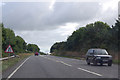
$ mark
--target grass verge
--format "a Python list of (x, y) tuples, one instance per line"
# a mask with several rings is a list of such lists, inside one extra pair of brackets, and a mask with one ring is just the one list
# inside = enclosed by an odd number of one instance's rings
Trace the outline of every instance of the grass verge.
[(62, 57), (75, 59), (79, 59), (79, 60), (83, 59), (83, 58), (70, 56), (64, 56), (56, 55), (52, 55), (55, 56)]
[(20, 61), (34, 54), (30, 53), (22, 53), (18, 55), (20, 56), (18, 57), (12, 58), (2, 61), (2, 71), (4, 71), (9, 68), (13, 66)]
[(120, 64), (120, 60), (113, 60), (113, 63), (116, 64)]

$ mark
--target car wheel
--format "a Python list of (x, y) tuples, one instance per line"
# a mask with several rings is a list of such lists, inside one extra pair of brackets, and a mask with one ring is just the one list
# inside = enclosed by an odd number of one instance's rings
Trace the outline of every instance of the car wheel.
[(95, 62), (94, 60), (93, 65), (96, 66), (97, 64), (96, 60)]
[(108, 66), (112, 66), (112, 61), (108, 61)]
[(108, 66), (112, 66), (112, 63), (108, 63)]
[(87, 65), (90, 65), (90, 62), (87, 58), (86, 62), (87, 60)]
[(89, 61), (87, 64), (90, 65)]

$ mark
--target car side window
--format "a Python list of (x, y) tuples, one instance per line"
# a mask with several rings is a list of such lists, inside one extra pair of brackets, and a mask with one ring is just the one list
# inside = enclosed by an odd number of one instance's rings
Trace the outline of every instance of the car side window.
[(90, 55), (91, 51), (92, 50), (88, 50), (87, 55)]
[(91, 50), (93, 49), (89, 50), (88, 51), (88, 55), (94, 55), (95, 51), (96, 50)]

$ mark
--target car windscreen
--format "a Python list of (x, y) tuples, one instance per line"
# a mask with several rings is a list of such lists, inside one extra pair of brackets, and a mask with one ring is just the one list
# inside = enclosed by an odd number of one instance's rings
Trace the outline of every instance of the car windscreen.
[(97, 49), (99, 50), (94, 50), (94, 54), (99, 55), (108, 55), (107, 51), (105, 50), (101, 50)]

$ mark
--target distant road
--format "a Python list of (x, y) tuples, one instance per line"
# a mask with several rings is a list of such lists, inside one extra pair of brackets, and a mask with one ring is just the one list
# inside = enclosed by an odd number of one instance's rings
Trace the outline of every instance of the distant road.
[(31, 56), (23, 61), (19, 62), (17, 65), (12, 68), (11, 68), (3, 73), (3, 78), (8, 78), (6, 77), (13, 78), (118, 78), (118, 65), (114, 65), (114, 63), (111, 67), (106, 65), (100, 66), (87, 65), (85, 61), (84, 60), (80, 60), (68, 58), (59, 57), (47, 55), (43, 55), (39, 56)]

